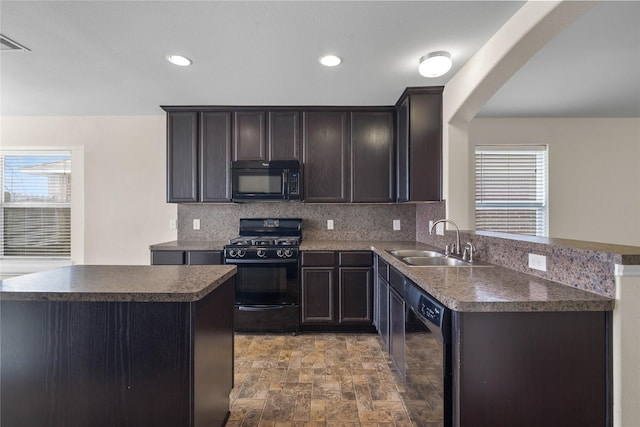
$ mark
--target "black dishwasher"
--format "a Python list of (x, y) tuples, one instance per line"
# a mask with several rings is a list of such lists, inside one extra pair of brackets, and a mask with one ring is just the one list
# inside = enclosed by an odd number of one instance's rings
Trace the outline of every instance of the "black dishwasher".
[(404, 282), (405, 318), (405, 363), (406, 369), (405, 382), (406, 388), (405, 403), (412, 421), (418, 426), (439, 426), (449, 427), (453, 426), (453, 415), (452, 388), (453, 384), (452, 371), (453, 365), (451, 327), (451, 311), (407, 278)]

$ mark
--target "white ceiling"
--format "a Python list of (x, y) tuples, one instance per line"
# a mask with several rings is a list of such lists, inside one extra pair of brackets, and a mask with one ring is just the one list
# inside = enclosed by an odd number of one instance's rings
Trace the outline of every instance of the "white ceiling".
[[(393, 105), (406, 86), (445, 85), (454, 73), (523, 5), (523, 1), (287, 1), (5, 1), (0, 1), (0, 33), (29, 48), (30, 52), (1, 52), (0, 57), (0, 114), (5, 115), (136, 115), (163, 114), (158, 105)], [(604, 1), (595, 6), (540, 51), (481, 109), (480, 116), (640, 117), (640, 1), (613, 2)], [(455, 68), (442, 78), (427, 79), (417, 74), (418, 57), (435, 50), (450, 50)], [(319, 66), (318, 58), (329, 51), (344, 57), (344, 63), (335, 69)], [(168, 53), (181, 53), (193, 59), (194, 64), (187, 68), (177, 67), (164, 60)]]

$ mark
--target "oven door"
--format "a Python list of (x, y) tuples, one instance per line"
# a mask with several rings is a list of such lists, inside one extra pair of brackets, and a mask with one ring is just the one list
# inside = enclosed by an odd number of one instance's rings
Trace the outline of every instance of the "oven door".
[[(239, 332), (262, 333), (297, 333), (299, 329), (299, 276), (297, 259), (290, 262), (280, 263), (236, 263), (238, 268), (235, 280), (234, 331)], [(233, 259), (226, 262), (233, 263)]]

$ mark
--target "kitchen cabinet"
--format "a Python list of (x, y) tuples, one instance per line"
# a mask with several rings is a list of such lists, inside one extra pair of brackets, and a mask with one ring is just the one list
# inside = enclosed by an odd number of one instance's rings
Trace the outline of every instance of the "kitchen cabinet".
[(268, 160), (301, 160), (300, 145), (300, 111), (268, 111)]
[(168, 112), (167, 117), (167, 202), (195, 202), (199, 200), (198, 193), (198, 149), (199, 145), (198, 124), (198, 113), (192, 112)]
[(265, 121), (265, 111), (236, 111), (233, 113), (234, 121), (233, 160), (267, 160)]
[(171, 203), (230, 201), (230, 168), (231, 116), (230, 112), (208, 112), (178, 111), (168, 110), (167, 115), (167, 201)]
[[(2, 340), (0, 351), (0, 424), (4, 427), (35, 426), (80, 426), (197, 427), (224, 426), (229, 412), (229, 394), (233, 386), (233, 314), (234, 282), (228, 267), (199, 267), (207, 270), (193, 278), (180, 267), (122, 266), (72, 266), (46, 272), (23, 285), (38, 290), (20, 300), (0, 299), (0, 333)], [(212, 289), (211, 282), (223, 280)]]
[(419, 201), (440, 201), (442, 197), (442, 95), (443, 87), (418, 87), (416, 88), (407, 88), (396, 105), (397, 113), (397, 198), (398, 202)]
[(351, 202), (391, 202), (395, 201), (394, 128), (394, 111), (391, 109), (384, 111), (351, 112), (351, 139), (350, 143), (351, 151)]
[(529, 427), (542, 426), (612, 426), (611, 409), (611, 361), (611, 312), (586, 311), (582, 312), (452, 312), (454, 329), (453, 346), (457, 359), (454, 364), (454, 412), (455, 426), (489, 426), (504, 425)]
[(349, 193), (349, 114), (345, 111), (304, 111), (303, 116), (303, 153), (304, 169), (303, 174), (305, 202), (348, 202), (350, 198)]
[[(451, 330), (443, 340), (451, 343), (451, 348), (440, 353), (434, 353), (434, 357), (444, 357), (451, 367), (453, 381), (450, 392), (444, 392), (444, 407), (452, 408), (453, 426), (458, 427), (470, 425), (482, 427), (501, 425), (516, 425), (525, 427), (582, 425), (611, 426), (611, 312), (594, 311), (468, 312), (451, 311)], [(393, 267), (388, 267), (389, 353), (402, 378), (407, 376), (406, 331), (412, 330), (406, 314), (409, 309), (404, 299), (411, 286), (418, 286)], [(384, 283), (384, 264), (378, 259), (378, 283)], [(378, 294), (379, 304), (383, 303), (385, 297)]]
[(376, 268), (377, 272), (375, 280), (374, 313), (375, 325), (382, 340), (385, 352), (389, 350), (389, 285), (388, 281), (389, 269), (389, 265), (380, 257), (376, 255)]
[(262, 160), (266, 161), (277, 160), (300, 160), (300, 113), (296, 111), (269, 110), (265, 111), (242, 111), (234, 111), (234, 125), (233, 160)]
[(151, 253), (151, 265), (222, 265), (222, 251), (199, 251), (161, 250), (153, 250)]
[(406, 308), (404, 298), (404, 276), (391, 267), (389, 273), (390, 280), (389, 293), (389, 354), (400, 374), (401, 378), (405, 378), (406, 374), (405, 353), (405, 312)]
[(319, 331), (324, 328), (328, 330), (357, 328), (362, 326), (371, 328), (373, 312), (373, 272), (372, 255), (370, 251), (303, 251), (301, 259), (301, 327)]

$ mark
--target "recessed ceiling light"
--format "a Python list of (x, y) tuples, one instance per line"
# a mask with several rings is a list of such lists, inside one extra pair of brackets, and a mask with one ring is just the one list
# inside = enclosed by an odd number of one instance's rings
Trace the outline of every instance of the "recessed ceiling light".
[(320, 59), (320, 63), (325, 66), (332, 67), (336, 66), (340, 64), (341, 64), (342, 60), (341, 58), (335, 55), (331, 54), (332, 55), (326, 55), (321, 57)]
[(444, 51), (439, 51), (437, 52), (433, 52), (420, 58), (419, 65), (419, 73), (423, 76), (432, 78), (441, 76), (447, 73), (450, 69), (452, 65), (452, 61), (448, 52)]
[(184, 56), (180, 55), (171, 55), (171, 54), (166, 56), (166, 59), (172, 63), (179, 66), (188, 66), (192, 64), (192, 60)]

